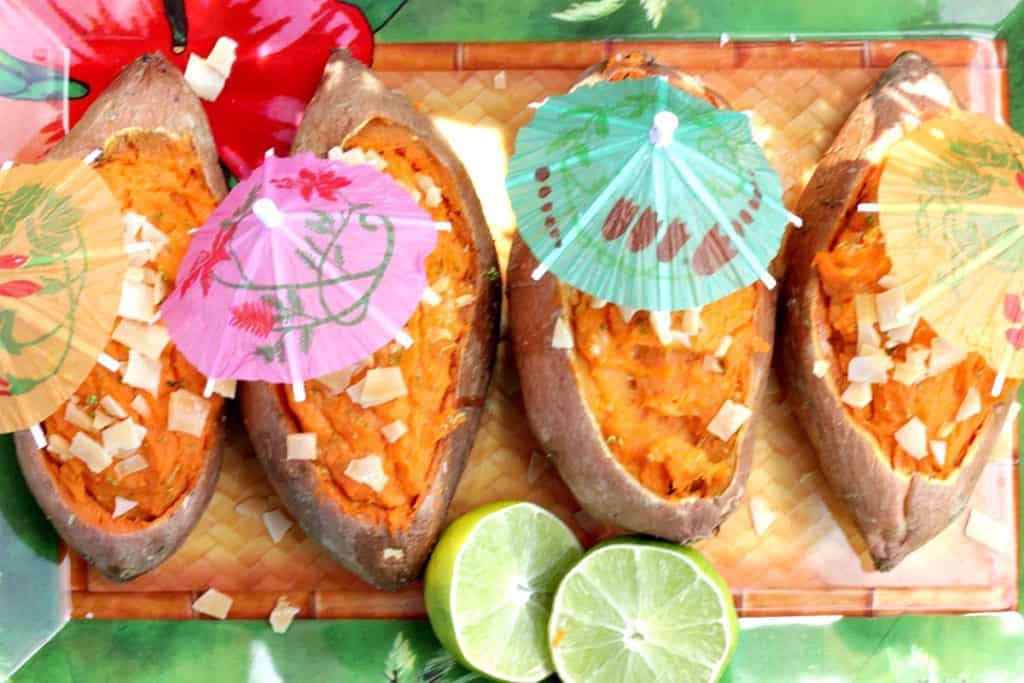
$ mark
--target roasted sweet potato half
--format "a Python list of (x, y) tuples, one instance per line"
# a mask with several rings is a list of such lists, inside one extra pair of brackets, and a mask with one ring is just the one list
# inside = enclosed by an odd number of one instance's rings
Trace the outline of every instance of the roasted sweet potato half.
[[(212, 495), (220, 469), (223, 398), (202, 399), (205, 380), (168, 341), (160, 325), (119, 317), (106, 353), (122, 363), (119, 373), (97, 365), (69, 402), (43, 423), (49, 446), (40, 452), (27, 431), (15, 435), (19, 465), (37, 501), (67, 544), (114, 581), (126, 581), (156, 567), (178, 547), (197, 522)], [(94, 166), (123, 206), (126, 224), (108, 227), (154, 244), (153, 250), (134, 257), (131, 279), (152, 293), (154, 307), (171, 286), (189, 240), (189, 229), (200, 225), (226, 191), (209, 126), (200, 104), (176, 68), (158, 54), (145, 55), (126, 68), (47, 158), (82, 158), (94, 150), (102, 151)]]
[[(673, 313), (668, 320), (606, 304), (562, 283), (550, 273), (535, 281), (530, 275), (538, 263), (525, 243), (517, 239), (512, 250), (508, 274), (510, 326), (529, 424), (570, 488), (589, 515), (621, 528), (686, 543), (713, 534), (740, 501), (752, 462), (753, 442), (749, 410), (755, 413), (767, 379), (774, 335), (775, 295), (758, 282), (698, 310)], [(675, 85), (720, 107), (724, 103), (698, 80), (637, 56), (626, 56), (590, 69), (579, 82), (584, 85), (595, 80), (663, 76)]]
[[(394, 589), (418, 578), (445, 519), (447, 509), (470, 452), (494, 364), (500, 313), (501, 284), (494, 247), (478, 199), (465, 169), (430, 120), (344, 51), (331, 56), (320, 86), (303, 117), (292, 151), (375, 165), (408, 189), (435, 220), (451, 223), (451, 231), (439, 233), (438, 245), (425, 261), (429, 290), (404, 329), (414, 341), (408, 349), (391, 342), (363, 363), (306, 385), (307, 399), (296, 403), (289, 387), (249, 382), (239, 389), (243, 415), (256, 452), (279, 496), (304, 529), (347, 568), (378, 587)], [(398, 369), (404, 386), (387, 402), (367, 401), (362, 390)], [(299, 432), (316, 434), (316, 460), (288, 460), (288, 436)]]
[[(1003, 426), (1017, 385), (1009, 382), (998, 398), (990, 396), (995, 374), (978, 354), (962, 354), (944, 343), (924, 320), (881, 332), (875, 300), (895, 285), (885, 278), (891, 268), (876, 214), (858, 211), (858, 204), (875, 202), (887, 150), (917, 121), (958, 107), (953, 94), (930, 63), (919, 54), (903, 53), (853, 111), (805, 189), (797, 210), (806, 225), (792, 236), (784, 294), (783, 366), (791, 405), (816, 448), (825, 477), (849, 509), (864, 536), (877, 569), (888, 570), (947, 526), (963, 510)], [(866, 381), (863, 372), (869, 365), (885, 376)], [(978, 399), (977, 411), (960, 409)], [(850, 368), (853, 357), (867, 359)]]

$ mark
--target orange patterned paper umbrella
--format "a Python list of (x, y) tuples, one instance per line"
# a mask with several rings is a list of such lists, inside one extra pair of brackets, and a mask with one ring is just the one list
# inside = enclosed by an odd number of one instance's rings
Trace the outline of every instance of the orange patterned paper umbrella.
[(0, 168), (0, 433), (29, 428), (52, 413), (73, 394), (104, 352), (118, 308), (121, 284), (128, 265), (118, 202), (99, 175), (80, 160), (68, 160)]

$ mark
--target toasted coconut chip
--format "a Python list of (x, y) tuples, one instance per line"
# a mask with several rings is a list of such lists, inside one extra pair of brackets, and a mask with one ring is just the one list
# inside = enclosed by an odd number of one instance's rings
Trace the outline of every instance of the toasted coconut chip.
[(701, 313), (702, 309), (700, 307), (683, 311), (682, 324), (682, 331), (686, 334), (692, 337), (700, 334), (703, 324), (701, 318)]
[(460, 308), (468, 306), (474, 303), (476, 297), (473, 295), (467, 294), (459, 296), (455, 299), (455, 303), (456, 307)]
[(117, 419), (123, 419), (128, 417), (127, 411), (111, 396), (103, 396), (100, 400), (99, 405), (109, 415)]
[(958, 422), (963, 421), (980, 414), (982, 407), (980, 392), (976, 387), (970, 387), (967, 392), (958, 410), (955, 420)]
[(860, 408), (867, 406), (872, 400), (872, 392), (871, 385), (866, 383), (851, 382), (841, 396), (841, 399), (844, 403), (853, 407)]
[(408, 391), (399, 367), (387, 367), (383, 368), (374, 368), (368, 371), (362, 381), (346, 390), (348, 394), (353, 401), (362, 407), (367, 408), (384, 404), (396, 399), (407, 395)]
[(947, 445), (946, 441), (938, 440), (931, 440), (929, 443), (929, 448), (932, 455), (940, 467), (944, 466), (947, 453)]
[(130, 453), (137, 450), (142, 444), (147, 431), (145, 427), (140, 426), (129, 418), (118, 422), (102, 432), (103, 444), (104, 449), (113, 456), (124, 453)]
[(153, 301), (153, 288), (143, 282), (134, 282), (126, 279), (122, 284), (120, 300), (117, 315), (125, 319), (147, 323), (155, 313)]
[(813, 373), (815, 377), (821, 378), (825, 377), (831, 367), (831, 363), (826, 360), (816, 360), (813, 365), (812, 373)]
[(426, 191), (424, 202), (428, 208), (435, 208), (440, 206), (443, 201), (443, 195), (441, 189), (435, 186)]
[(913, 417), (898, 430), (894, 433), (894, 437), (897, 443), (903, 450), (916, 459), (920, 459), (927, 456), (928, 452), (927, 447), (927, 429), (925, 424), (917, 417)]
[(608, 301), (601, 298), (594, 297), (590, 299), (590, 307), (594, 309), (599, 309), (603, 308), (608, 305)]
[(721, 374), (724, 373), (724, 369), (720, 361), (716, 357), (709, 355), (705, 355), (703, 358), (703, 369), (708, 372)]
[(67, 402), (65, 409), (64, 418), (71, 424), (85, 430), (93, 431), (93, 420), (89, 417), (88, 413), (72, 402)]
[(449, 275), (442, 275), (431, 285), (434, 290), (439, 293), (443, 293), (447, 291), (450, 287), (451, 279)]
[(428, 285), (424, 289), (421, 295), (421, 302), (428, 306), (435, 306), (441, 303), (442, 299), (438, 293)]
[(300, 433), (288, 434), (286, 438), (286, 460), (315, 460), (317, 455), (317, 438), (315, 433), (310, 432)]
[(559, 317), (555, 323), (551, 344), (552, 348), (559, 349), (572, 349), (574, 346), (574, 340), (571, 328), (567, 321), (563, 317)]
[(925, 365), (907, 362), (896, 363), (893, 373), (893, 380), (907, 386), (912, 386), (918, 383), (927, 377), (927, 369)]
[(69, 447), (70, 454), (84, 463), (91, 472), (98, 474), (112, 464), (112, 458), (104, 449), (101, 444), (82, 432), (78, 432), (73, 437)]
[(65, 462), (73, 457), (70, 448), (70, 443), (66, 438), (59, 434), (48, 435), (46, 450), (60, 461)]
[(385, 425), (380, 429), (385, 439), (390, 443), (394, 443), (407, 433), (408, 429), (406, 423), (400, 420), (396, 420)]
[(147, 469), (149, 466), (147, 461), (142, 455), (136, 454), (130, 457), (120, 461), (114, 466), (115, 475), (120, 479), (140, 471)]
[(119, 496), (115, 496), (115, 507), (111, 517), (115, 519), (122, 516), (138, 506), (137, 501), (127, 499)]
[(130, 349), (128, 362), (125, 367), (122, 380), (124, 384), (147, 391), (154, 397), (158, 396), (161, 374), (161, 365), (159, 361), (148, 357), (133, 349)]
[(361, 362), (352, 365), (316, 379), (315, 381), (319, 383), (326, 388), (329, 396), (336, 396), (340, 394), (348, 388), (352, 377), (365, 366), (365, 363)]
[(382, 458), (376, 454), (371, 454), (361, 458), (355, 459), (349, 462), (344, 472), (345, 476), (358, 483), (364, 484), (379, 493), (383, 490), (389, 479), (383, 468)]
[(262, 514), (262, 518), (265, 526), (274, 544), (277, 544), (294, 524), (294, 523), (289, 517), (279, 510), (275, 509)]
[(148, 419), (151, 415), (151, 411), (147, 402), (141, 394), (136, 394), (129, 405), (134, 410), (144, 419)]
[(726, 335), (720, 342), (714, 354), (716, 358), (723, 358), (728, 352), (733, 342), (733, 337), (730, 335)]
[(768, 505), (763, 498), (756, 496), (751, 496), (749, 503), (749, 507), (752, 524), (754, 531), (757, 536), (762, 536), (776, 520), (777, 515)]
[(222, 620), (226, 618), (234, 601), (229, 596), (215, 589), (210, 588), (192, 604), (192, 610)]
[(649, 321), (654, 332), (660, 343), (664, 346), (671, 344), (673, 340), (671, 326), (672, 320), (670, 312), (662, 311), (650, 311), (648, 314)]
[(884, 352), (878, 351), (873, 353), (852, 357), (848, 367), (848, 378), (850, 382), (874, 384), (885, 384), (888, 379), (888, 371), (894, 366), (892, 361)]
[(267, 502), (263, 497), (257, 496), (252, 496), (243, 500), (236, 505), (234, 509), (240, 516), (253, 519), (258, 519), (262, 518), (262, 514), (267, 511), (269, 506)]
[(951, 422), (946, 422), (939, 428), (938, 432), (938, 436), (943, 439), (947, 438), (951, 435), (955, 428), (955, 423)]
[(272, 628), (273, 632), (279, 634), (284, 633), (288, 630), (296, 615), (300, 612), (300, 608), (291, 606), (285, 597), (281, 597), (270, 614), (268, 620)]
[(178, 389), (170, 394), (168, 410), (168, 431), (177, 431), (197, 437), (202, 436), (210, 410), (210, 402), (203, 398), (184, 389)]
[(932, 343), (929, 364), (929, 369), (931, 374), (938, 374), (957, 365), (966, 358), (966, 352), (954, 346), (948, 342), (940, 338), (935, 338)]
[(906, 301), (904, 289), (899, 285), (876, 295), (875, 302), (878, 321), (880, 331), (885, 332), (907, 325), (910, 321), (903, 314), (906, 307)]
[(235, 398), (237, 390), (237, 381), (234, 379), (214, 379), (212, 383), (212, 393), (214, 393), (230, 399)]
[(170, 238), (151, 223), (148, 221), (141, 226), (141, 237), (142, 241), (147, 242), (151, 245), (150, 255), (150, 259), (153, 259), (161, 253), (170, 242)]
[(137, 351), (154, 360), (159, 359), (170, 338), (164, 325), (144, 323), (130, 320), (120, 320), (111, 338), (133, 350)]
[(967, 537), (982, 544), (999, 553), (1003, 553), (1012, 546), (1013, 533), (1010, 529), (979, 510), (972, 509), (969, 516), (964, 532)]
[(858, 354), (865, 346), (877, 348), (881, 346), (880, 336), (875, 327), (877, 320), (875, 304), (875, 296), (871, 294), (859, 294), (854, 297), (856, 320), (858, 336)]
[(707, 430), (712, 434), (724, 441), (728, 441), (751, 416), (753, 412), (747, 407), (727, 399), (708, 425)]
[(94, 430), (99, 431), (104, 429), (115, 421), (114, 418), (104, 412), (103, 410), (96, 409), (92, 424)]

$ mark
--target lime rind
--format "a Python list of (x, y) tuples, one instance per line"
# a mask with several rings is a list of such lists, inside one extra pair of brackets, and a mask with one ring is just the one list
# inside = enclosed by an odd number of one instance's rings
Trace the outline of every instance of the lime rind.
[(736, 638), (736, 616), (726, 585), (694, 550), (652, 540), (621, 539), (596, 547), (566, 575), (556, 594), (548, 634), (553, 650), (553, 663), (564, 683), (600, 683), (625, 680), (714, 681), (721, 675), (734, 649)]

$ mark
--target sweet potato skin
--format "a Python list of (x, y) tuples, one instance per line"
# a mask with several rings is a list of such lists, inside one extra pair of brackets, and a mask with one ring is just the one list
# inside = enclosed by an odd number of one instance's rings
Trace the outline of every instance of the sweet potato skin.
[(501, 282), (486, 275), (497, 271), (497, 256), (477, 195), (463, 166), (429, 118), (412, 107), (404, 97), (387, 89), (366, 67), (340, 49), (330, 57), (320, 86), (307, 108), (293, 145), (292, 153), (309, 152), (324, 157), (330, 149), (356, 133), (367, 122), (377, 117), (401, 126), (426, 145), (454, 179), (458, 198), (470, 226), (477, 259), (476, 299), (470, 307), (472, 319), (468, 336), (462, 349), (456, 386), (456, 404), (465, 419), (445, 440), (428, 487), (417, 502), (412, 520), (406, 529), (392, 529), (349, 514), (332, 499), (317, 492), (315, 465), (286, 459), (286, 435), (299, 430), (275, 388), (261, 383), (244, 383), (240, 388), (241, 409), (256, 453), (279, 497), (303, 528), (348, 569), (378, 587), (394, 590), (418, 578), (444, 523), (448, 507), (468, 458), (480, 420), (495, 360), (501, 300)]
[[(29, 487), (43, 511), (67, 544), (114, 582), (128, 581), (158, 566), (180, 546), (199, 520), (213, 494), (221, 466), (224, 429), (222, 419), (217, 426), (218, 432), (192, 490), (158, 520), (137, 531), (117, 533), (85, 524), (75, 514), (56, 487), (44, 460), (47, 456), (37, 449), (29, 432), (23, 431), (14, 435), (18, 462)], [(146, 54), (126, 67), (65, 137), (47, 153), (46, 159), (82, 158), (94, 149), (103, 149), (107, 140), (126, 129), (163, 130), (174, 135), (189, 135), (202, 166), (209, 190), (217, 200), (224, 196), (226, 189), (209, 125), (201, 105), (177, 69), (159, 54)]]
[[(752, 420), (747, 422), (736, 435), (736, 465), (730, 485), (717, 497), (670, 501), (646, 489), (617, 460), (606, 444), (597, 420), (588, 407), (581, 386), (576, 377), (569, 350), (552, 348), (551, 341), (557, 319), (569, 310), (560, 281), (550, 273), (535, 281), (531, 274), (538, 263), (527, 245), (517, 237), (512, 247), (508, 275), (509, 323), (528, 421), (534, 433), (579, 502), (590, 516), (615, 526), (684, 543), (713, 535), (741, 500), (753, 458)], [(646, 59), (640, 63), (630, 56), (604, 62), (584, 72), (578, 84), (585, 85), (604, 79), (622, 78), (622, 70), (667, 78), (673, 85), (724, 107), (726, 102), (692, 77)], [(770, 343), (774, 340), (776, 293), (758, 284), (755, 323), (759, 336)], [(770, 350), (752, 357), (750, 404), (756, 412), (767, 381), (771, 357)], [(771, 269), (776, 273), (781, 264), (776, 262)]]
[(893, 471), (873, 437), (849, 419), (832, 373), (820, 378), (813, 375), (814, 361), (825, 360), (836, 366), (829, 340), (826, 305), (813, 261), (816, 254), (828, 249), (860, 194), (873, 165), (869, 156), (875, 144), (891, 142), (911, 104), (921, 112), (938, 112), (958, 106), (952, 93), (929, 61), (911, 52), (901, 54), (855, 108), (811, 178), (799, 201), (797, 212), (804, 220), (804, 228), (791, 240), (783, 297), (782, 367), (791, 405), (815, 448), (826, 479), (851, 512), (866, 541), (877, 569), (887, 571), (946, 527), (963, 510), (1006, 421), (1010, 404), (998, 404), (985, 422), (957, 472), (944, 481), (918, 474), (908, 475)]

